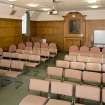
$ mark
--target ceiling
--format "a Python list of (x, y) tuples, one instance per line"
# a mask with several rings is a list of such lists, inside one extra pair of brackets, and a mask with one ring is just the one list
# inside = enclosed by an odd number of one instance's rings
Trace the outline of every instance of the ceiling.
[[(95, 5), (97, 5), (95, 4), (99, 5), (99, 8), (96, 9), (105, 9), (105, 0), (97, 0), (97, 2), (95, 3), (90, 4), (86, 1), (88, 0), (55, 0), (58, 2), (54, 3), (54, 5), (58, 11), (69, 11), (74, 10), (72, 11), (83, 10), (87, 10), (92, 9), (88, 6)], [(43, 8), (52, 8), (53, 7), (53, 3), (52, 0), (20, 0), (12, 1), (4, 0), (0, 0), (0, 3), (7, 3), (7, 6), (9, 2), (9, 4), (13, 4), (20, 7), (24, 8), (28, 8), (32, 10), (41, 10)], [(29, 6), (25, 5), (29, 3), (34, 3), (40, 5), (37, 7), (32, 7), (34, 8), (31, 7), (27, 7)]]

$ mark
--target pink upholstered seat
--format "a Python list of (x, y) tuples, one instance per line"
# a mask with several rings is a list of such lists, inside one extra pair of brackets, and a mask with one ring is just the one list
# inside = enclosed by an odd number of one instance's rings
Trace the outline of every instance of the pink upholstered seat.
[(49, 48), (48, 43), (41, 43), (41, 49), (44, 50), (42, 49), (46, 50), (47, 49), (48, 51)]
[(53, 67), (49, 67), (48, 66), (47, 71), (48, 76), (55, 76), (62, 77), (63, 69), (64, 68)]
[(40, 55), (40, 51), (41, 53), (40, 49), (35, 49), (37, 48), (33, 49), (33, 54), (36, 55)]
[(32, 54), (33, 52), (32, 51), (32, 47), (25, 47), (24, 53), (28, 54)]
[(72, 54), (77, 55), (78, 55), (79, 51), (79, 48), (76, 46), (74, 45), (70, 47), (69, 50), (69, 54), (72, 55), (70, 54), (74, 55)]
[(4, 54), (3, 53), (3, 49), (1, 47), (0, 49), (0, 55)]
[(103, 88), (102, 93), (102, 100), (105, 104), (105, 88)]
[(14, 69), (21, 71), (23, 70), (24, 66), (24, 62), (23, 61), (19, 61), (13, 60), (11, 62), (11, 68)]
[(69, 68), (69, 64), (70, 65), (68, 61), (61, 60), (57, 60), (56, 63), (57, 68), (58, 67), (65, 68)]
[(105, 48), (102, 49), (102, 54), (105, 54)]
[(18, 45), (18, 49), (24, 50), (25, 48), (25, 44), (23, 43), (19, 43)]
[(10, 68), (11, 61), (10, 60), (2, 59), (0, 61), (0, 67), (5, 67)]
[(27, 43), (26, 41), (26, 47), (32, 47), (32, 42), (28, 41)]
[(69, 48), (69, 52), (78, 52), (79, 50), (80, 49), (76, 46), (74, 45)]
[(36, 62), (40, 62), (41, 59), (39, 55), (28, 55), (28, 60), (31, 61)]
[(11, 52), (3, 52), (3, 57), (7, 58), (11, 58)]
[(12, 71), (6, 71), (5, 76), (8, 77), (13, 78), (17, 78), (21, 73), (22, 72)]
[(29, 54), (18, 54), (18, 59), (23, 60), (28, 60)]
[(81, 80), (81, 71), (69, 69), (65, 69), (65, 77), (67, 78), (71, 78)]
[(33, 49), (40, 49), (41, 45), (40, 46), (40, 42), (35, 42), (34, 45)]
[(102, 71), (105, 72), (105, 64), (103, 64), (102, 67)]
[(9, 52), (16, 52), (16, 45), (11, 45), (9, 48)]
[(103, 73), (102, 77), (103, 75), (103, 83), (105, 83), (105, 73)]
[(103, 61), (102, 62), (102, 57), (99, 57), (91, 56), (89, 57), (88, 58), (88, 62), (91, 63), (102, 63)]
[(81, 46), (80, 49), (80, 53), (89, 53), (89, 47), (85, 46)]
[(19, 105), (44, 105), (44, 103), (48, 100), (44, 97), (43, 97), (32, 95), (27, 95), (21, 102)]
[(97, 47), (93, 47), (90, 49), (90, 53), (96, 53), (94, 54), (100, 53), (100, 49)]
[[(49, 88), (49, 82), (44, 80), (32, 79), (30, 79), (29, 88), (29, 90), (34, 91), (47, 92), (48, 94)], [(20, 105), (44, 105), (47, 100), (47, 98), (41, 96), (33, 95), (28, 95), (26, 96), (25, 96), (19, 104)]]
[(101, 64), (99, 63), (87, 63), (86, 66), (86, 70), (93, 71), (97, 71), (101, 72)]
[(72, 91), (73, 85), (68, 83), (55, 81), (51, 81), (51, 93), (56, 94), (58, 94), (68, 96), (72, 96)]
[[(67, 83), (60, 82), (56, 81), (51, 81), (51, 93), (56, 94), (70, 96), (72, 96), (72, 85)], [(55, 99), (50, 99), (46, 105), (70, 105), (72, 104), (68, 101), (59, 100)]]
[(85, 81), (89, 81), (94, 82), (101, 83), (101, 74), (99, 73), (94, 72), (90, 72), (84, 71), (83, 74), (83, 80)]
[(76, 61), (77, 60), (77, 56), (73, 55), (65, 55), (64, 60), (67, 61)]
[(76, 85), (76, 97), (85, 99), (94, 100), (99, 102), (100, 100), (100, 88), (91, 86), (83, 85)]
[(46, 105), (71, 105), (71, 103), (66, 101), (54, 99), (50, 99)]
[(102, 57), (102, 63), (105, 64), (105, 54), (103, 54)]
[(72, 62), (71, 61), (70, 66), (71, 69), (75, 69), (84, 70), (85, 68), (85, 63), (81, 62)]
[(55, 43), (50, 43), (49, 45), (49, 49), (50, 53), (54, 53), (57, 54), (57, 47)]
[(88, 58), (90, 58), (88, 56), (80, 55), (78, 56), (77, 57), (77, 61), (82, 62), (88, 62)]
[(91, 41), (86, 41), (84, 45), (90, 48), (91, 47), (92, 47)]

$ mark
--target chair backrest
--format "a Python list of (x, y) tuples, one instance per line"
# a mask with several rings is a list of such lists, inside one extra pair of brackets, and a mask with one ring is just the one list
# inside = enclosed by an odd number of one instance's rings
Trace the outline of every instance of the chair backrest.
[(47, 92), (48, 94), (49, 88), (49, 81), (36, 79), (30, 79), (29, 88), (29, 90), (43, 92)]
[(86, 85), (76, 85), (76, 97), (86, 99), (98, 101), (100, 101), (100, 88)]
[(49, 48), (56, 49), (57, 49), (57, 48), (55, 43), (49, 43)]
[(90, 48), (92, 46), (91, 41), (87, 41), (83, 44), (86, 46)]
[(102, 71), (105, 72), (105, 64), (102, 64)]
[(37, 62), (38, 61), (39, 62), (40, 60), (40, 56), (38, 55), (28, 55), (28, 60), (31, 61), (36, 61)]
[(68, 61), (60, 60), (56, 60), (56, 66), (58, 67), (65, 68), (69, 68), (70, 63)]
[(101, 83), (101, 73), (92, 72), (84, 71), (83, 74), (83, 80), (85, 81), (89, 81), (99, 83)]
[(102, 50), (102, 54), (105, 54), (105, 46)]
[(23, 43), (19, 43), (18, 45), (18, 49), (20, 49), (24, 50), (25, 48), (25, 44)]
[(10, 58), (11, 58), (11, 52), (3, 52), (3, 57)]
[(88, 57), (88, 61), (86, 62), (93, 63), (102, 63), (102, 58), (101, 57), (97, 57), (93, 56), (95, 57)]
[(37, 48), (34, 49), (33, 47), (33, 54), (38, 55), (40, 55), (40, 51), (41, 53), (40, 49), (35, 49)]
[(18, 59), (27, 60), (28, 60), (28, 58), (29, 54), (18, 54)]
[(11, 60), (1, 59), (0, 62), (0, 67), (5, 67), (10, 68)]
[(73, 85), (68, 83), (61, 82), (55, 81), (51, 81), (51, 93), (56, 94), (68, 96), (72, 96), (73, 94), (72, 93), (73, 89)]
[(14, 69), (23, 70), (24, 66), (24, 62), (23, 61), (19, 61), (13, 60), (11, 62), (11, 68)]
[(103, 88), (102, 93), (102, 100), (105, 104), (105, 88)]
[(28, 41), (27, 43), (26, 41), (26, 47), (32, 47), (32, 42)]
[(32, 47), (25, 47), (25, 50), (31, 51), (32, 49)]
[(47, 71), (48, 76), (62, 76), (63, 70), (63, 68), (53, 67), (49, 67), (48, 66)]
[(48, 49), (49, 48), (48, 43), (41, 43), (41, 48), (44, 49), (42, 48), (46, 49), (47, 48)]
[(71, 46), (69, 49), (69, 53), (72, 52), (79, 52), (79, 48), (75, 45)]
[(96, 53), (94, 54), (100, 53), (100, 49), (97, 47), (93, 47), (90, 49), (90, 53)]
[(105, 82), (105, 73), (103, 73), (102, 76), (103, 76), (103, 80), (102, 80), (104, 84)]
[(34, 44), (34, 48), (39, 48), (39, 50), (41, 46), (40, 42), (35, 42)]
[(81, 46), (80, 49), (80, 53), (87, 53), (88, 52), (89, 54), (89, 47), (85, 46)]
[(71, 69), (84, 70), (85, 68), (85, 63), (81, 62), (70, 62), (70, 67)]
[(77, 56), (77, 61), (82, 62), (88, 62), (88, 58), (90, 58), (88, 56), (80, 55), (81, 56)]
[(49, 50), (47, 50), (41, 49), (40, 54), (41, 56), (48, 57), (50, 56)]
[(81, 71), (69, 69), (65, 69), (65, 77), (67, 78), (71, 78), (81, 80)]
[(101, 64), (99, 63), (86, 63), (86, 70), (93, 71), (97, 71), (101, 72)]
[(16, 45), (13, 44), (13, 46), (12, 44), (9, 48), (9, 52), (16, 52)]
[(0, 49), (0, 55), (4, 54), (3, 53), (3, 49), (1, 47)]

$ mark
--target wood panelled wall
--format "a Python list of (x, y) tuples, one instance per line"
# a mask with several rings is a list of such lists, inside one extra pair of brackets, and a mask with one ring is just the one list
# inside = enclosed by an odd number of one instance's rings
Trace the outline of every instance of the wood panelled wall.
[(7, 19), (0, 19), (0, 47), (4, 48), (8, 48), (8, 46), (14, 43), (15, 44), (17, 44), (19, 41), (21, 37), (20, 38), (21, 34), (21, 21), (17, 20)]
[[(44, 38), (48, 39), (49, 42), (53, 42), (57, 43), (58, 48), (61, 50), (65, 49), (64, 48), (64, 21), (31, 21), (31, 37), (35, 37), (33, 38), (38, 39)], [(12, 44), (16, 44), (20, 42), (22, 37), (21, 32), (21, 20), (7, 19), (0, 19), (0, 47), (6, 48), (10, 45)], [(86, 41), (90, 41), (93, 35), (93, 31), (96, 29), (105, 29), (105, 20), (87, 20), (86, 23)]]
[[(33, 30), (32, 36), (35, 37), (39, 37), (44, 38), (44, 37), (49, 40), (48, 41), (52, 42), (50, 41), (56, 42), (60, 50), (63, 50), (64, 48), (64, 21), (39, 21), (41, 22), (36, 21), (38, 22), (33, 22), (34, 25), (32, 25), (36, 28), (32, 28)], [(90, 42), (93, 35), (93, 31), (96, 29), (105, 29), (105, 20), (87, 20), (86, 23), (86, 30), (85, 41)]]
[(35, 27), (31, 29), (33, 29), (32, 34), (32, 36), (34, 36), (40, 39), (41, 38), (45, 38), (49, 41), (47, 42), (53, 42), (57, 43), (57, 45), (59, 49), (63, 49), (63, 44), (64, 46), (63, 42), (64, 32), (64, 22), (62, 21), (42, 21), (38, 22), (33, 22), (36, 24), (34, 25), (30, 25)]
[(94, 30), (99, 30), (97, 29), (101, 30), (104, 29), (105, 31), (105, 20), (87, 20), (86, 23), (86, 41), (87, 41), (91, 42), (89, 41), (93, 40), (93, 34)]

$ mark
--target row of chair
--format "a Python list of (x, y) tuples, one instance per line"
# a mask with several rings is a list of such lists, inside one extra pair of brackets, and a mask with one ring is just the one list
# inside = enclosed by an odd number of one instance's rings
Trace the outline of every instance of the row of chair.
[(39, 55), (25, 54), (13, 53), (7, 52), (3, 52), (3, 58), (6, 59), (10, 59), (19, 60), (26, 61), (25, 64), (26, 66), (35, 67), (40, 64), (41, 58)]
[(81, 71), (70, 69), (65, 69), (57, 67), (48, 67), (47, 70), (47, 74), (48, 78), (52, 78), (50, 79), (54, 78), (59, 79), (63, 81), (67, 80), (78, 81), (78, 82), (92, 85), (96, 85), (96, 84), (100, 85), (104, 85), (105, 83), (105, 73), (101, 73), (103, 74), (89, 71)]
[(86, 46), (82, 46), (81, 45), (80, 50), (78, 46), (74, 45), (70, 47), (69, 50), (69, 54), (74, 52), (75, 53), (90, 53), (88, 52), (98, 54), (100, 53), (105, 54), (105, 48), (102, 49), (102, 53), (100, 50), (100, 48), (96, 47), (92, 47), (90, 48)]
[(91, 63), (77, 62), (72, 62), (61, 60), (56, 60), (56, 67), (62, 67), (60, 68), (70, 69), (68, 68), (73, 69), (85, 71), (97, 72), (101, 72), (99, 73), (104, 72), (105, 72), (105, 64), (95, 63)]
[[(101, 104), (105, 103), (105, 88), (100, 88), (92, 86), (84, 85), (72, 84), (65, 82), (55, 81), (51, 81), (35, 79), (30, 79), (29, 87), (29, 91), (32, 91), (32, 93), (30, 94), (29, 94), (23, 98), (19, 104), (20, 105), (86, 105), (85, 101), (82, 100), (89, 100), (92, 101), (88, 104), (90, 105), (103, 105)], [(42, 93), (46, 93), (47, 96), (46, 97), (41, 94)], [(81, 99), (82, 101), (80, 104), (78, 100), (77, 102), (77, 99)], [(36, 93), (32, 94), (34, 92)], [(69, 98), (64, 98), (67, 97)]]
[(82, 62), (86, 63), (84, 62), (88, 63), (86, 62), (90, 63), (88, 62), (93, 63), (103, 63), (101, 64), (105, 63), (105, 55), (92, 56), (88, 56), (84, 55), (86, 56), (80, 55), (75, 56), (77, 55), (65, 55), (64, 58), (64, 60), (69, 61), (73, 61)]
[[(22, 61), (11, 60), (1, 59), (0, 62), (0, 76), (1, 78), (4, 77), (4, 79), (11, 78), (12, 78), (16, 80), (17, 78), (22, 72), (24, 68), (24, 62)], [(5, 78), (6, 76), (8, 78)]]
[(16, 45), (11, 45), (9, 48), (9, 52), (17, 52), (15, 51), (19, 52), (21, 50), (25, 50), (27, 52), (29, 50), (33, 51), (34, 50), (39, 49), (43, 50), (47, 50), (51, 53), (55, 53), (53, 54), (57, 53), (57, 47), (55, 43), (50, 43), (48, 46), (48, 43), (45, 43), (35, 42), (33, 46), (32, 43), (33, 42), (27, 42), (26, 45), (26, 47), (24, 43), (19, 43), (17, 48), (16, 49)]

